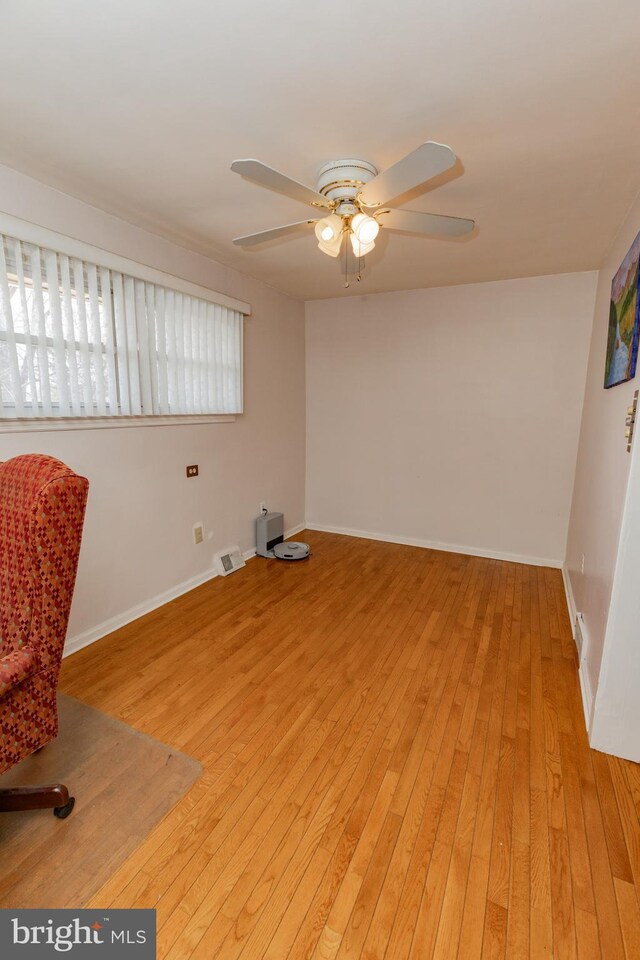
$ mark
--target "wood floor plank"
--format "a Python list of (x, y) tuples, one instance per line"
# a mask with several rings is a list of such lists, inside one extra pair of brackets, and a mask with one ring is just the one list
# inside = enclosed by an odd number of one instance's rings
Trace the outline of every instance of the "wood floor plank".
[(629, 861), (633, 876), (633, 881), (636, 889), (640, 891), (640, 821), (639, 812), (636, 808), (632, 796), (629, 792), (625, 769), (629, 764), (617, 758), (608, 757), (609, 767), (627, 850)]
[(626, 882), (616, 877), (614, 883), (620, 917), (625, 949), (627, 957), (640, 957), (640, 910), (638, 904), (637, 892), (631, 883)]
[(633, 876), (618, 806), (610, 770), (609, 759), (605, 754), (594, 751), (592, 759), (600, 803), (611, 869), (614, 877), (629, 883), (633, 882)]
[(582, 780), (581, 789), (581, 796), (589, 848), (596, 912), (602, 949), (606, 951), (606, 956), (616, 960), (625, 956), (619, 912), (615, 895), (614, 880), (609, 860), (604, 825), (596, 788), (592, 782)]
[(90, 901), (92, 906), (153, 907), (157, 910), (159, 960), (454, 960), (555, 958), (561, 960), (631, 959), (640, 956), (640, 777), (637, 766), (588, 749), (574, 648), (560, 571), (310, 531), (313, 556), (302, 565), (253, 560), (238, 574), (208, 582), (64, 661), (62, 689), (201, 759), (204, 775)]

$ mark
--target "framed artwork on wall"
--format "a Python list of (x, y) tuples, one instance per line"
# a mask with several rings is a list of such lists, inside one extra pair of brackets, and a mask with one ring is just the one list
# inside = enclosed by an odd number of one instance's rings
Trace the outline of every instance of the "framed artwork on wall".
[(634, 378), (636, 370), (640, 324), (639, 268), (640, 256), (640, 232), (636, 237), (612, 281), (605, 372), (604, 387), (609, 388)]

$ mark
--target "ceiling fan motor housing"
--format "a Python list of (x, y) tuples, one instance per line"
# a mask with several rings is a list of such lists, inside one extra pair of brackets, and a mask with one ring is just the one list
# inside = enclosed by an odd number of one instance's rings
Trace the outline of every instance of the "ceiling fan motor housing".
[(367, 161), (356, 159), (330, 160), (322, 166), (318, 172), (317, 185), (317, 191), (330, 200), (338, 203), (336, 211), (339, 215), (350, 216), (358, 212), (355, 200), (362, 187), (376, 176), (378, 172), (375, 166)]

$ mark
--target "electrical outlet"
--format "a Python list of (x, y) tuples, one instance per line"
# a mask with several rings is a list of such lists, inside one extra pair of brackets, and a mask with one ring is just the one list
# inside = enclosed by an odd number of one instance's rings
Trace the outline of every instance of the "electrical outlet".
[(264, 501), (260, 503), (259, 510), (259, 515), (262, 515), (268, 512), (268, 509), (265, 502)]
[(198, 464), (193, 464), (191, 465), (187, 465), (186, 470), (186, 474), (187, 478), (197, 477), (199, 474), (199, 469)]
[(197, 524), (193, 526), (194, 543), (199, 544), (203, 542), (204, 538), (203, 525), (201, 524)]

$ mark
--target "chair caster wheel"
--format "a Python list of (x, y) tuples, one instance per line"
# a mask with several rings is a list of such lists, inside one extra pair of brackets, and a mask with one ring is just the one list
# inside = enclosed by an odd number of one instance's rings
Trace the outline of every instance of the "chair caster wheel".
[(68, 801), (65, 805), (53, 808), (54, 817), (55, 816), (60, 819), (64, 819), (68, 817), (71, 813), (74, 807), (75, 803), (75, 797), (70, 797)]

